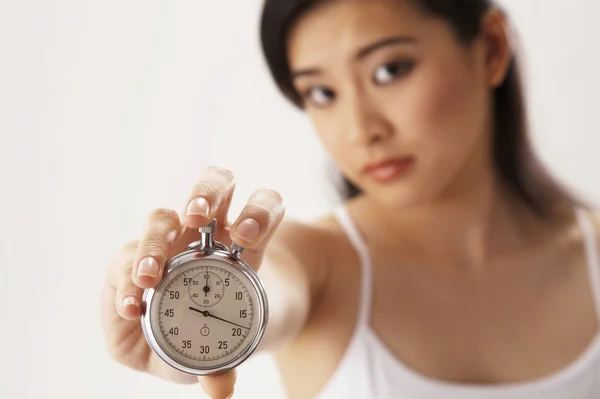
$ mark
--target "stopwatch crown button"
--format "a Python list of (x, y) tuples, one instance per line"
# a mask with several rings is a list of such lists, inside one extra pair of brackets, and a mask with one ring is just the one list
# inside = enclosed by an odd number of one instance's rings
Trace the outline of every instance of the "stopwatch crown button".
[(231, 253), (234, 257), (239, 258), (239, 256), (243, 253), (244, 249), (245, 248), (234, 243), (232, 243), (231, 248)]
[(208, 225), (204, 226), (203, 226), (199, 229), (200, 233), (216, 233), (217, 223), (216, 219), (213, 219)]

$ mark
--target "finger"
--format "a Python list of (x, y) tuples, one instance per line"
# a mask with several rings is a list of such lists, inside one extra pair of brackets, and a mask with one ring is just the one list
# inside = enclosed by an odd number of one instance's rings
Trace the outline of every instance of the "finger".
[(123, 274), (124, 270), (130, 269), (139, 243), (133, 241), (122, 247), (113, 259), (108, 269), (101, 299), (101, 322), (105, 337), (107, 348), (111, 357), (120, 363), (139, 370), (144, 368), (143, 363), (137, 360), (146, 359), (149, 348), (135, 344), (139, 337), (140, 327), (139, 321), (133, 320), (140, 315), (139, 306), (129, 304), (125, 305), (123, 299), (131, 294), (139, 299), (142, 293), (124, 283), (128, 280), (131, 285), (131, 278)]
[(230, 170), (214, 166), (209, 166), (202, 173), (199, 180), (193, 188), (183, 217), (181, 222), (188, 227), (196, 229), (206, 225), (216, 218), (217, 220), (217, 228), (220, 229), (226, 226), (226, 219), (235, 186), (235, 178)]
[(215, 239), (223, 243), (228, 246), (232, 245), (231, 244), (230, 235), (230, 224), (228, 220), (228, 214), (230, 209), (234, 191), (233, 187), (229, 191), (227, 196), (217, 210), (214, 218), (217, 220), (217, 229)]
[(181, 225), (179, 216), (174, 210), (161, 208), (152, 212), (148, 219), (146, 229), (136, 251), (131, 272), (131, 277), (134, 284), (140, 288), (155, 288), (160, 281), (164, 272), (164, 266), (176, 242), (181, 229)]
[(234, 391), (234, 387), (237, 377), (237, 371), (234, 369), (217, 376), (198, 377), (199, 380), (206, 394), (213, 399), (226, 399), (231, 397)]
[(245, 248), (243, 255), (244, 260), (250, 264), (254, 268), (258, 269), (262, 260), (266, 246), (280, 224), (285, 214), (285, 205), (282, 197), (277, 191), (266, 189), (259, 189), (252, 194), (244, 208), (236, 220), (231, 227), (231, 240), (237, 244)]
[(138, 242), (132, 242), (125, 246), (116, 260), (113, 273), (115, 274), (115, 283), (116, 289), (114, 298), (116, 311), (123, 319), (129, 320), (133, 320), (140, 316), (140, 307), (143, 290), (134, 284), (131, 277), (133, 263), (138, 246)]

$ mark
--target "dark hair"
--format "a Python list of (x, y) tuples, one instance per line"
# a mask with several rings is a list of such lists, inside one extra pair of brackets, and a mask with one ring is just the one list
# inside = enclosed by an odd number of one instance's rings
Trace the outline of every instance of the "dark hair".
[[(504, 82), (494, 91), (494, 101), (493, 157), (497, 172), (505, 184), (535, 213), (541, 216), (549, 216), (556, 204), (572, 203), (576, 201), (545, 170), (533, 152), (528, 135), (526, 113), (520, 76), (516, 59), (512, 59)], [(287, 39), (289, 30), (300, 16), (317, 4), (321, 0), (265, 0), (262, 16), (260, 32), (262, 48), (272, 76), (276, 84), (286, 98), (299, 108), (303, 108), (302, 101), (292, 82), (287, 56)], [(408, 0), (425, 13), (445, 20), (454, 31), (460, 43), (467, 45), (480, 34), (481, 19), (493, 5), (492, 0)], [(342, 197), (348, 199), (360, 194), (361, 190), (342, 176)]]

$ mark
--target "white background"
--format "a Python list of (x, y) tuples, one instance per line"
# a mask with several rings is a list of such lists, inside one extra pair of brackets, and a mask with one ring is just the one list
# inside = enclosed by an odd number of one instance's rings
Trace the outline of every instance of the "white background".
[[(0, 398), (201, 398), (200, 387), (180, 387), (122, 368), (106, 356), (99, 320), (99, 298), (107, 264), (118, 247), (139, 234), (145, 218), (153, 208), (168, 206), (180, 211), (199, 172), (205, 165), (218, 164), (232, 169), (239, 180), (233, 211), (238, 212), (254, 188), (273, 187), (285, 196), (290, 217), (309, 220), (328, 210), (335, 197), (326, 177), (326, 158), (307, 120), (280, 97), (270, 79), (259, 49), (258, 34), (259, 0), (179, 1), (5, 0), (0, 3), (0, 205), (1, 315)], [(594, 0), (506, 0), (524, 49), (533, 130), (538, 149), (555, 173), (594, 202), (600, 197), (598, 149), (600, 145), (599, 99), (600, 27), (596, 22), (600, 3)], [(269, 357), (258, 356), (241, 368), (237, 397), (280, 397), (280, 388)]]

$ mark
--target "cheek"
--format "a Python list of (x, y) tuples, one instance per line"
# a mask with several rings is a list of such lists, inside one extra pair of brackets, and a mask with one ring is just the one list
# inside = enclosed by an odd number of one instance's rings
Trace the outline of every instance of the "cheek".
[(325, 149), (341, 169), (346, 169), (347, 164), (352, 158), (349, 147), (347, 133), (343, 128), (343, 119), (335, 112), (328, 111), (322, 112), (317, 111), (308, 115), (313, 128)]
[(480, 132), (474, 125), (474, 118), (480, 113), (483, 102), (478, 99), (475, 79), (464, 71), (457, 70), (437, 70), (424, 71), (412, 84), (410, 90), (403, 94), (404, 99), (401, 115), (402, 123), (399, 123), (401, 140), (406, 142), (409, 151), (414, 153), (424, 165), (440, 167), (447, 167), (463, 158)]
[(339, 138), (334, 128), (331, 118), (326, 118), (317, 113), (313, 113), (309, 112), (308, 115), (310, 121), (313, 129), (321, 143), (329, 154), (336, 160), (340, 151)]

